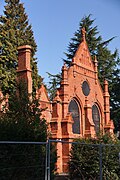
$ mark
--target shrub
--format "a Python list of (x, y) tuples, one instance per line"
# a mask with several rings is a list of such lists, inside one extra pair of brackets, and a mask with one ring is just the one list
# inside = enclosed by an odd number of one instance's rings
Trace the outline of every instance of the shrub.
[(101, 134), (96, 137), (98, 138), (90, 138), (76, 139), (73, 144), (71, 149), (70, 156), (69, 166), (70, 178), (72, 180), (80, 179), (83, 180), (98, 180), (100, 177), (100, 162), (102, 166), (102, 176), (103, 180), (116, 179), (120, 179), (120, 165), (119, 158), (120, 146), (120, 142), (114, 137), (109, 134), (101, 135)]

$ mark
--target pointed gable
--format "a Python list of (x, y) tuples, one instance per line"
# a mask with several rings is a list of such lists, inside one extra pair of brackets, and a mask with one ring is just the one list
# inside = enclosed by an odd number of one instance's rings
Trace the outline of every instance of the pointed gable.
[[(51, 104), (48, 96), (47, 91), (44, 85), (42, 84), (40, 88), (37, 90), (36, 94), (36, 98), (40, 100), (40, 108), (44, 109), (42, 112), (42, 116), (41, 117), (45, 119), (47, 123), (50, 123), (51, 117)], [(49, 126), (48, 128), (50, 128)]]
[(94, 71), (94, 65), (92, 61), (92, 60), (88, 47), (85, 37), (85, 34), (86, 32), (84, 28), (82, 28), (82, 41), (79, 46), (73, 58), (72, 63), (73, 63), (79, 66), (83, 67), (92, 71)]
[(37, 98), (41, 99), (39, 100), (45, 102), (49, 102), (49, 100), (47, 92), (45, 86), (42, 84), (40, 88), (38, 89), (36, 95), (37, 93)]

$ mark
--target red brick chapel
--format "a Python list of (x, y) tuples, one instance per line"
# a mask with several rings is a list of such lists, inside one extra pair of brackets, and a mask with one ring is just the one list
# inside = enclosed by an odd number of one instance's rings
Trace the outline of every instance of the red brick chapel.
[[(113, 123), (110, 119), (110, 109), (109, 100), (108, 83), (105, 79), (104, 84), (104, 90), (102, 90), (98, 77), (97, 62), (96, 56), (93, 61), (89, 52), (85, 37), (85, 31), (83, 27), (82, 32), (82, 41), (79, 46), (72, 60), (71, 66), (69, 68), (64, 64), (62, 68), (62, 80), (58, 89), (56, 93), (56, 96), (51, 104), (49, 100), (46, 89), (45, 89), (44, 85), (41, 85), (41, 88), (36, 91), (36, 97), (40, 97), (40, 106), (44, 108), (47, 107), (46, 111), (43, 112), (42, 116), (46, 119), (49, 124), (49, 128), (53, 139), (58, 140), (71, 141), (75, 138), (84, 137), (94, 137), (100, 130), (104, 132), (108, 131), (113, 132), (114, 127)], [(22, 46), (18, 48), (18, 71), (17, 69), (18, 78), (24, 78), (28, 85), (28, 92), (31, 93), (32, 91), (32, 81), (30, 65), (30, 59), (31, 47), (27, 45), (26, 46)], [(57, 163), (58, 173), (67, 172), (67, 165), (69, 152), (71, 145), (62, 143), (57, 143), (58, 160)]]

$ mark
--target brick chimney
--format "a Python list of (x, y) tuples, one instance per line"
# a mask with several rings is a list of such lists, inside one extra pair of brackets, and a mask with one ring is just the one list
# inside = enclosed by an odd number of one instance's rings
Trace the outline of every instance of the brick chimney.
[(18, 47), (18, 62), (17, 77), (18, 81), (21, 82), (21, 81), (26, 83), (27, 87), (27, 91), (30, 95), (32, 92), (32, 82), (31, 69), (30, 64), (31, 52), (31, 48), (32, 50), (31, 46), (27, 45), (22, 46)]

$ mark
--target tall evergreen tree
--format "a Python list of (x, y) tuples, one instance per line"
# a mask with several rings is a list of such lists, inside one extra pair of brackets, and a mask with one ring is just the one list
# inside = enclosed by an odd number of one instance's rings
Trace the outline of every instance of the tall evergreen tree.
[(79, 28), (74, 34), (74, 36), (71, 40), (68, 46), (68, 52), (64, 54), (68, 57), (66, 58), (68, 59), (64, 60), (68, 65), (69, 66), (71, 61), (75, 54), (79, 45), (82, 40), (82, 38), (81, 29), (84, 27), (86, 31), (86, 39), (90, 53), (92, 57), (97, 56), (98, 64), (99, 77), (102, 85), (103, 85), (103, 80), (104, 78), (111, 79), (112, 73), (113, 75), (113, 70), (116, 70), (119, 63), (118, 53), (116, 49), (113, 54), (108, 48), (108, 45), (115, 37), (110, 38), (109, 40), (103, 41), (102, 37), (100, 34), (99, 36), (98, 27), (93, 25), (95, 20), (91, 19), (91, 15), (87, 15), (89, 16), (86, 16), (80, 21)]
[(84, 27), (86, 31), (86, 40), (88, 44), (91, 55), (95, 55), (96, 53), (97, 47), (101, 41), (102, 39), (102, 37), (100, 36), (96, 37), (97, 34), (98, 36), (97, 26), (93, 27), (92, 27), (94, 20), (91, 20), (90, 17), (91, 15), (87, 16), (86, 16), (80, 21), (79, 28), (74, 34), (74, 37), (72, 38), (71, 39), (70, 43), (69, 43), (67, 51), (69, 52), (65, 53), (65, 54), (67, 58), (66, 61), (64, 58), (64, 60), (69, 67), (71, 62), (71, 61), (75, 54), (75, 52), (76, 52), (79, 45), (82, 40), (81, 28), (82, 29)]
[(61, 79), (62, 81), (61, 74), (61, 73), (54, 75), (53, 75), (49, 73), (47, 73), (50, 80), (49, 82), (49, 86), (47, 88), (47, 92), (48, 90), (49, 97), (51, 101), (53, 100), (56, 94), (57, 88), (59, 87), (60, 83)]
[[(0, 141), (6, 141), (39, 142), (46, 142), (48, 137), (48, 133), (47, 126), (48, 126), (45, 119), (41, 117), (41, 114), (44, 109), (41, 109), (39, 99), (33, 98), (32, 101), (26, 90), (26, 85), (24, 81), (19, 84), (16, 83), (15, 90), (11, 95), (8, 102), (10, 107), (5, 108), (6, 113), (2, 112), (0, 114)], [(45, 144), (38, 145), (32, 144), (16, 144), (12, 145), (8, 143), (9, 144), (0, 144), (0, 179), (6, 180), (9, 179), (16, 180), (35, 179), (39, 179), (44, 180), (45, 178), (46, 153), (46, 148)], [(51, 180), (54, 174), (56, 159), (57, 159), (55, 147), (51, 144)]]
[[(118, 88), (120, 85), (120, 71), (119, 67), (120, 63), (120, 60), (117, 48), (113, 53), (108, 49), (108, 45), (115, 37), (110, 38), (109, 40), (103, 41), (102, 36), (100, 36), (98, 31), (98, 27), (93, 24), (95, 20), (91, 19), (91, 15), (87, 15), (89, 16), (86, 16), (80, 21), (79, 28), (75, 33), (73, 38), (71, 38), (71, 40), (68, 46), (67, 54), (66, 52), (65, 54), (67, 58), (65, 59), (64, 60), (68, 66), (70, 66), (72, 58), (73, 58), (78, 47), (82, 39), (81, 29), (84, 27), (85, 27), (86, 33), (86, 39), (90, 53), (92, 57), (96, 55), (98, 62), (98, 74), (102, 87), (103, 85), (104, 79), (107, 79), (109, 83), (109, 90), (111, 98), (111, 116), (115, 123), (116, 128), (119, 129), (120, 129), (120, 121), (118, 117), (119, 115), (120, 117), (120, 105), (119, 88)], [(117, 111), (117, 115), (116, 113)]]
[(17, 62), (18, 62), (17, 51), (18, 46), (25, 45), (31, 45), (32, 47), (31, 67), (32, 71), (33, 83), (33, 88), (34, 92), (36, 88), (40, 84), (41, 80), (40, 76), (38, 76), (37, 62), (35, 58), (35, 54), (37, 49), (37, 46), (35, 42), (31, 24), (29, 26), (28, 18), (22, 3), (20, 3), (20, 0), (5, 0), (6, 5), (5, 6), (4, 14), (0, 17), (0, 87), (2, 90), (4, 94), (9, 93), (9, 94), (13, 91), (15, 83), (16, 74)]
[[(105, 41), (104, 42), (101, 35), (99, 35), (98, 28), (97, 26), (94, 26), (94, 19), (91, 19), (91, 15), (89, 15), (84, 17), (81, 19), (78, 30), (74, 33), (74, 37), (70, 40), (67, 51), (65, 54), (66, 55), (66, 59), (64, 59), (64, 61), (68, 66), (68, 68), (71, 64), (72, 58), (73, 58), (82, 39), (81, 29), (84, 27), (86, 31), (86, 39), (90, 53), (94, 60), (94, 56), (96, 56), (98, 61), (98, 74), (100, 81), (101, 84), (103, 88), (103, 85), (104, 79), (107, 79), (109, 83), (109, 87), (111, 107), (111, 117), (114, 121), (115, 125), (115, 129), (120, 131), (120, 118), (119, 120), (120, 114), (120, 98), (119, 94), (120, 80), (120, 68), (119, 70), (120, 64), (120, 60), (117, 48), (113, 53), (108, 49), (108, 44), (116, 37), (113, 37)], [(51, 94), (52, 91), (52, 98), (53, 96), (54, 98), (57, 87), (60, 82), (58, 81), (61, 79), (56, 76), (58, 75), (49, 75), (50, 80), (50, 84), (49, 89)], [(55, 84), (57, 84), (56, 88)]]
[(117, 72), (117, 70), (115, 76), (115, 77), (112, 82), (111, 85), (112, 83), (110, 94), (111, 99), (110, 97), (111, 107), (111, 119), (115, 120), (114, 121), (115, 127), (115, 131), (119, 132), (118, 133), (119, 140), (120, 138), (120, 74), (116, 76)]

